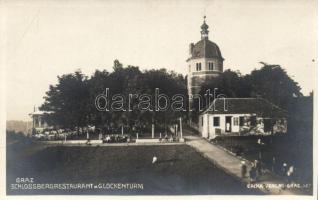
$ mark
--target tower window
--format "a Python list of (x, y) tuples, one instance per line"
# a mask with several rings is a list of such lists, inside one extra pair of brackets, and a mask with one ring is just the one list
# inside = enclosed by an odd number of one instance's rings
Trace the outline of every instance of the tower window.
[(214, 70), (214, 67), (213, 62), (209, 62), (208, 65), (208, 69), (210, 70)]
[(201, 71), (201, 63), (196, 63), (196, 71)]

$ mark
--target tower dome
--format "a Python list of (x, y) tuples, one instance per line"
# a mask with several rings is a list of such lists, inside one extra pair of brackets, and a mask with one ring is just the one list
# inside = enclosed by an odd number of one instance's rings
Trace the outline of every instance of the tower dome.
[(194, 45), (191, 54), (191, 59), (198, 58), (216, 58), (224, 60), (222, 56), (221, 52), (217, 44), (211, 41), (206, 38), (205, 38), (201, 40)]

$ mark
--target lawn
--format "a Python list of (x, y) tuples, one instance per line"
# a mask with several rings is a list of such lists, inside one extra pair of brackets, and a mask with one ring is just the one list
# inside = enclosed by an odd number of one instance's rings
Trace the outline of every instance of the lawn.
[[(239, 182), (216, 167), (191, 148), (186, 145), (162, 146), (127, 146), (121, 147), (89, 146), (69, 146), (45, 147), (35, 143), (28, 145), (20, 146), (16, 144), (7, 147), (7, 194), (88, 194), (95, 195), (108, 194), (143, 195), (147, 194), (154, 195), (192, 195), (223, 194), (231, 195), (234, 194), (259, 194), (257, 191), (249, 190)], [(106, 189), (68, 190), (11, 190), (9, 187), (11, 183), (15, 183), (16, 177), (32, 177), (36, 183), (136, 183), (143, 184), (143, 189), (136, 190), (118, 189), (114, 190)], [(151, 162), (154, 155), (158, 157), (158, 163), (152, 164)]]

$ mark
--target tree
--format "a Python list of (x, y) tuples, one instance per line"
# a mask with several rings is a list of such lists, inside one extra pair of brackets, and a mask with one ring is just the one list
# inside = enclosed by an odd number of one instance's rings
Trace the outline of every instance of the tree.
[(81, 71), (76, 71), (75, 73), (63, 75), (60, 78), (58, 75), (58, 82), (55, 86), (51, 85), (49, 90), (44, 98), (45, 100), (44, 104), (40, 108), (41, 110), (50, 111), (51, 113), (47, 116), (48, 122), (59, 127), (72, 129), (76, 128), (79, 135), (79, 129), (87, 125), (89, 117), (88, 114), (89, 106), (89, 95), (87, 81), (87, 77), (82, 74)]
[(278, 65), (271, 65), (261, 62), (264, 66), (260, 69), (254, 69), (251, 73), (244, 76), (241, 75), (240, 72), (236, 72), (229, 70), (225, 71), (217, 77), (210, 80), (205, 83), (201, 88), (200, 94), (204, 95), (207, 89), (214, 90), (212, 89), (217, 88), (219, 94), (223, 94), (227, 97), (232, 98), (239, 98), (256, 97), (258, 96), (266, 99), (282, 108), (286, 109), (288, 102), (292, 101), (294, 97), (299, 97), (303, 96), (301, 92), (297, 82), (290, 78), (284, 69), (283, 69)]
[[(184, 96), (184, 104), (188, 99), (186, 95), (187, 94), (186, 83), (185, 78), (181, 75), (174, 72), (168, 72), (164, 69), (160, 69), (158, 70), (150, 70), (146, 71), (142, 74), (141, 83), (142, 83), (141, 92), (145, 94), (153, 95), (156, 89), (159, 89), (160, 94), (164, 94), (167, 95), (168, 99), (172, 100), (173, 96), (177, 94)], [(148, 125), (155, 122), (158, 128), (162, 130), (162, 131), (166, 129), (168, 125), (175, 123), (174, 121), (179, 117), (183, 116), (183, 117), (187, 116), (187, 112), (183, 111), (174, 110), (170, 107), (168, 110), (162, 111), (143, 112), (142, 116), (146, 121)], [(164, 106), (165, 102), (159, 102), (160, 106)], [(185, 110), (187, 105), (184, 105)]]
[[(129, 65), (125, 68), (118, 60), (114, 60), (113, 72), (102, 71), (96, 70), (93, 75), (89, 78), (84, 75), (80, 71), (70, 74), (66, 74), (59, 77), (57, 85), (51, 85), (49, 90), (44, 97), (45, 101), (40, 110), (51, 111), (47, 118), (50, 124), (63, 128), (72, 129), (76, 128), (78, 129), (89, 125), (93, 125), (105, 133), (115, 129), (119, 130), (123, 126), (127, 128), (135, 127), (140, 131), (148, 131), (154, 122), (157, 128), (164, 129), (169, 125), (173, 123), (175, 119), (186, 114), (186, 112), (173, 110), (169, 107), (167, 111), (157, 111), (152, 107), (148, 110), (140, 110), (138, 106), (142, 99), (138, 98), (143, 94), (151, 96), (151, 106), (155, 105), (155, 101), (154, 96), (157, 88), (161, 94), (166, 94), (170, 102), (173, 96), (177, 94), (185, 96), (183, 100), (187, 100), (186, 94), (187, 94), (185, 78), (181, 75), (174, 72), (168, 72), (164, 69), (143, 71), (139, 71), (139, 67)], [(129, 105), (125, 101), (124, 110), (115, 110), (101, 111), (97, 110), (95, 103), (96, 97), (101, 94), (105, 93), (107, 87), (109, 90), (109, 99), (108, 106), (112, 105), (113, 95), (120, 94), (128, 99), (130, 94), (136, 94), (137, 97), (130, 99)]]
[(105, 70), (102, 71), (96, 70), (92, 76), (88, 79), (89, 97), (89, 103), (88, 105), (89, 109), (89, 113), (88, 113), (90, 117), (89, 120), (89, 124), (96, 126), (96, 127), (101, 129), (104, 131), (108, 128), (110, 119), (111, 119), (111, 113), (107, 112), (100, 112), (96, 109), (95, 104), (95, 99), (98, 94), (101, 94), (105, 92), (105, 88), (109, 87), (111, 83), (110, 77), (110, 73)]
[(265, 65), (259, 70), (253, 70), (250, 75), (246, 75), (245, 78), (247, 84), (251, 86), (251, 96), (259, 95), (264, 98), (285, 109), (287, 108), (288, 102), (292, 101), (294, 97), (299, 97), (303, 96), (301, 92), (301, 88), (299, 87), (297, 82), (290, 78), (284, 69), (283, 69), (278, 65), (271, 65), (264, 63), (261, 64)]
[(204, 84), (201, 88), (200, 94), (203, 95), (205, 94), (206, 90), (211, 89), (209, 90), (213, 91), (213, 89), (217, 88), (218, 94), (222, 94), (230, 98), (238, 98), (249, 97), (250, 95), (251, 87), (247, 83), (243, 76), (241, 75), (239, 71), (235, 72), (230, 70), (226, 70), (216, 78), (213, 78)]

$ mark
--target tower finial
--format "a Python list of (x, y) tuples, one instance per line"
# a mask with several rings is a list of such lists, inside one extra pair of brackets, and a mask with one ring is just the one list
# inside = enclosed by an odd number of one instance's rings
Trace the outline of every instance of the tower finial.
[(208, 33), (209, 33), (208, 29), (209, 27), (206, 23), (206, 15), (204, 15), (203, 19), (204, 17), (204, 19), (203, 23), (201, 27), (201, 39), (206, 39), (204, 38), (208, 39)]

